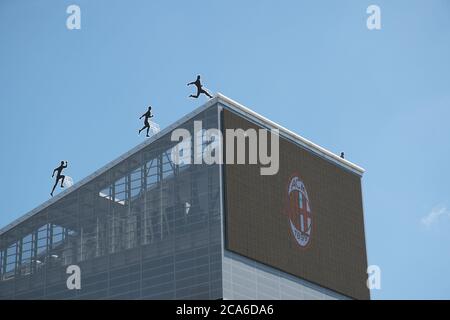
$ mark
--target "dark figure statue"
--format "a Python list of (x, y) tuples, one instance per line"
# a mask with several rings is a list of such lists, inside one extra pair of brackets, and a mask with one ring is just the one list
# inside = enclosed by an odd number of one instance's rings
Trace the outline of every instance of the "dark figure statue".
[(68, 163), (66, 160), (64, 165), (64, 161), (61, 161), (61, 165), (53, 170), (52, 179), (54, 176), (56, 171), (57, 175), (56, 176), (56, 180), (51, 193), (51, 196), (53, 196), (53, 193), (59, 181), (60, 179), (61, 181), (61, 188), (64, 188), (63, 182), (64, 184), (65, 175), (63, 175), (61, 174), (63, 169), (67, 168)]
[(139, 119), (142, 119), (144, 116), (144, 125), (139, 131), (139, 135), (143, 130), (147, 129), (146, 134), (147, 137), (149, 137), (150, 124), (149, 123), (149, 118), (152, 118), (153, 116), (151, 112), (152, 107), (150, 106), (149, 105), (147, 112), (142, 115)]
[(196, 95), (192, 95), (192, 94), (188, 97), (197, 98), (201, 95), (199, 94), (204, 94), (208, 96), (209, 98), (213, 98), (213, 97), (209, 92), (204, 89), (201, 83), (200, 79), (200, 75), (198, 75), (196, 81), (188, 83), (187, 85), (189, 86), (191, 85), (195, 85), (197, 89), (197, 93)]

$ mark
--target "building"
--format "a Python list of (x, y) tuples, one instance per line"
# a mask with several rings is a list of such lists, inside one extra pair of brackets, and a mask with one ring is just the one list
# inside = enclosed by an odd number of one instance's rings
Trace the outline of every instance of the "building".
[[(369, 291), (366, 286), (367, 265), (361, 187), (363, 169), (280, 126), (218, 93), (213, 99), (119, 158), (0, 230), (0, 299), (370, 299)], [(189, 147), (191, 160), (210, 147), (220, 145), (222, 140), (204, 136), (210, 128), (222, 133), (229, 129), (279, 129), (279, 171), (272, 175), (261, 175), (261, 164), (250, 164), (250, 154), (246, 155), (247, 164), (191, 164), (174, 161), (173, 154), (183, 157), (178, 142), (171, 139), (171, 133), (178, 128), (187, 129), (195, 141)], [(81, 271), (81, 289), (68, 290), (66, 268), (71, 265), (77, 265)], [(195, 132), (196, 121), (201, 121), (201, 135)], [(230, 149), (224, 149), (223, 159), (230, 155)], [(225, 133), (223, 145), (231, 140)]]

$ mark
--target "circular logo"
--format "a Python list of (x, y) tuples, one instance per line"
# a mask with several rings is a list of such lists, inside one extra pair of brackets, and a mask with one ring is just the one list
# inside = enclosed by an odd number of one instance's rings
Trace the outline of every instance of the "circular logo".
[(306, 247), (310, 241), (312, 228), (312, 214), (308, 194), (305, 185), (298, 175), (293, 175), (289, 180), (287, 192), (287, 210), (291, 232), (299, 246)]

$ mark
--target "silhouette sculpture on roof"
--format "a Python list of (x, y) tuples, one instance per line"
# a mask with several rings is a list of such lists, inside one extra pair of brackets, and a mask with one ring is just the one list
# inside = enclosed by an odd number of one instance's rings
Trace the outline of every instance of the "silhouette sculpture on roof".
[(56, 180), (51, 193), (51, 196), (53, 196), (54, 191), (59, 181), (60, 179), (61, 181), (61, 188), (64, 188), (63, 182), (64, 184), (65, 175), (63, 175), (61, 174), (63, 169), (67, 168), (69, 162), (65, 161), (65, 165), (63, 160), (62, 162), (61, 160), (61, 165), (53, 170), (52, 179), (54, 176), (56, 171), (57, 175), (56, 176)]
[(199, 94), (204, 94), (208, 96), (209, 98), (213, 98), (213, 97), (208, 91), (204, 89), (201, 83), (200, 76), (201, 75), (198, 75), (196, 81), (191, 82), (187, 84), (187, 86), (194, 85), (195, 85), (197, 89), (197, 93), (196, 95), (192, 95), (192, 94), (188, 97), (197, 98), (201, 95)]
[(143, 130), (147, 129), (146, 133), (146, 137), (149, 137), (149, 133), (150, 127), (149, 118), (152, 118), (153, 116), (151, 112), (152, 108), (153, 107), (149, 106), (147, 112), (146, 112), (138, 119), (142, 119), (144, 116), (144, 125), (139, 131), (139, 135)]

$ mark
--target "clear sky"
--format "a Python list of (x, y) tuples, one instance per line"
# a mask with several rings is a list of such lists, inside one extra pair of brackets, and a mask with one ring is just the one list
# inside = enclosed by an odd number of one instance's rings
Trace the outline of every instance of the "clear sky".
[[(366, 232), (369, 264), (379, 265), (382, 271), (381, 290), (372, 291), (372, 298), (450, 298), (450, 0), (436, 0), (268, 1), (214, 0), (192, 1), (96, 0), (50, 1), (0, 0), (0, 175), (1, 179), (0, 226), (4, 226), (48, 199), (52, 185), (51, 172), (62, 159), (70, 161), (66, 173), (78, 181), (144, 140), (136, 134), (142, 123), (138, 118), (150, 103), (154, 108), (155, 120), (164, 128), (207, 100), (188, 100), (194, 88), (185, 86), (199, 73), (210, 91), (223, 93), (288, 128), (334, 152), (345, 151), (347, 159), (365, 168), (363, 183)], [(372, 4), (380, 5), (382, 30), (369, 31), (366, 26), (366, 8)], [(75, 3), (81, 7), (81, 30), (67, 30), (66, 25), (66, 7)]]

